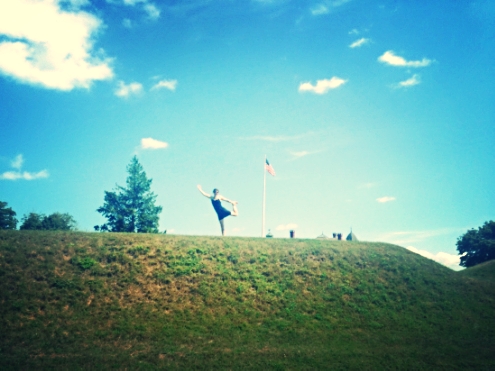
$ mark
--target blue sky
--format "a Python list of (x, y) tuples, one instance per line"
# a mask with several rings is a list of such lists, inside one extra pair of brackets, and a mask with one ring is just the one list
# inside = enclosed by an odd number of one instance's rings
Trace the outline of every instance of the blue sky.
[(239, 201), (239, 217), (226, 220), (227, 235), (260, 236), (264, 157), (266, 153), (278, 176), (267, 178), (266, 226), (277, 237), (287, 237), (292, 228), (298, 237), (310, 238), (335, 232), (347, 235), (351, 227), (360, 240), (393, 242), (450, 266), (457, 264), (455, 241), (459, 235), (494, 218), (495, 115), (493, 85), (495, 78), (495, 5), (492, 1), (432, 2), (339, 0), (332, 1), (258, 0), (200, 0), (176, 1), (126, 0), (5, 0), (0, 3), (0, 195), (18, 214), (67, 212), (74, 216), (83, 231), (105, 221), (95, 210), (103, 204), (104, 191), (125, 183), (127, 165), (136, 153), (163, 208), (159, 228), (175, 234), (220, 235), (220, 229), (211, 205), (195, 188), (200, 183), (207, 192), (217, 186), (225, 197)]

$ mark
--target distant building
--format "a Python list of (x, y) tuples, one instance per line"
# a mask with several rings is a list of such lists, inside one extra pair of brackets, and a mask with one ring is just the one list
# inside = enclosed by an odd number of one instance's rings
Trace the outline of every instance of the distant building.
[(358, 239), (354, 233), (352, 232), (352, 228), (351, 231), (346, 238), (347, 241), (358, 241)]
[(331, 239), (322, 232), (323, 233), (315, 238), (317, 239)]
[(271, 232), (269, 228), (268, 233), (266, 236), (266, 238), (273, 238), (273, 234)]

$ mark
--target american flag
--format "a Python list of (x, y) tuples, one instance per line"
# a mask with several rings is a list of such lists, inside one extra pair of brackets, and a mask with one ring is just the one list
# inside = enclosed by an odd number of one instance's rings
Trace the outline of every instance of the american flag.
[(270, 165), (268, 160), (266, 159), (265, 169), (269, 172), (268, 173), (272, 175), (273, 176), (277, 175), (276, 174), (274, 168)]

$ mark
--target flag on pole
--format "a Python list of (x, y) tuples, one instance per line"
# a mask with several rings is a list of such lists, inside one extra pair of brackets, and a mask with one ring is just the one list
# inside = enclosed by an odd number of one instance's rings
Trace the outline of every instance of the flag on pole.
[(270, 164), (268, 160), (266, 159), (265, 169), (273, 176), (276, 176), (275, 170), (274, 169)]

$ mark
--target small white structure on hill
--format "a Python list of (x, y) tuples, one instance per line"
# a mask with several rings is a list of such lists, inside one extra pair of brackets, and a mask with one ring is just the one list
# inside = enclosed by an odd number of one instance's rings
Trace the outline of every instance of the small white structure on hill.
[(322, 232), (323, 233), (315, 238), (317, 239), (331, 239)]
[(347, 241), (358, 241), (357, 237), (356, 236), (352, 231), (352, 228), (349, 234), (346, 238)]

